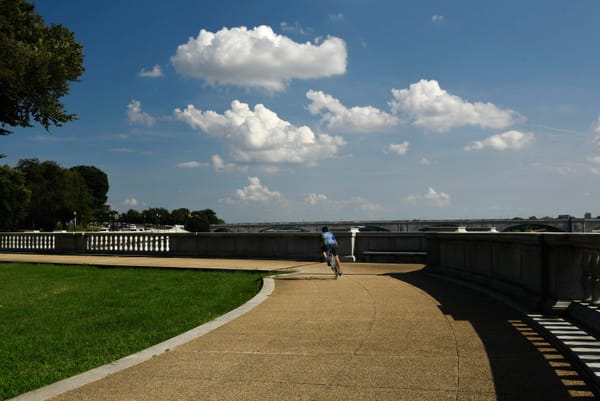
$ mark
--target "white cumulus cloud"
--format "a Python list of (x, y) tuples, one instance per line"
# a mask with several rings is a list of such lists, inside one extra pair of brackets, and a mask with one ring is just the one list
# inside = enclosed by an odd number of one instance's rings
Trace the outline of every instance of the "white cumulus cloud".
[(141, 101), (136, 100), (132, 100), (127, 107), (127, 114), (130, 124), (135, 124), (144, 125), (150, 127), (154, 125), (156, 121), (154, 117), (147, 113), (142, 111)]
[(233, 198), (229, 197), (222, 200), (223, 202), (231, 204), (254, 202), (265, 202), (280, 200), (282, 197), (281, 193), (277, 191), (271, 191), (267, 186), (263, 185), (258, 177), (248, 177), (249, 185), (235, 191)]
[(356, 106), (349, 108), (345, 106), (337, 99), (330, 95), (320, 91), (309, 90), (305, 95), (311, 102), (307, 109), (314, 115), (321, 114), (321, 122), (325, 123), (329, 129), (340, 132), (367, 132), (380, 131), (397, 125), (401, 122), (398, 117), (371, 106)]
[(423, 165), (424, 166), (431, 166), (432, 164), (432, 163), (428, 158), (424, 157), (423, 157), (419, 160), (419, 164)]
[(306, 203), (312, 206), (316, 205), (320, 203), (325, 202), (329, 199), (326, 195), (317, 193), (310, 193), (305, 199), (305, 203)]
[(256, 105), (252, 111), (247, 104), (234, 100), (231, 105), (231, 109), (226, 111), (222, 114), (212, 111), (201, 111), (190, 105), (184, 110), (176, 109), (174, 113), (175, 117), (185, 122), (193, 128), (200, 129), (209, 135), (221, 139), (228, 145), (232, 158), (239, 163), (251, 163), (274, 164), (281, 163), (304, 164), (313, 164), (322, 159), (333, 157), (337, 154), (339, 148), (345, 144), (343, 138), (324, 134), (317, 135), (308, 126), (295, 126), (279, 117), (278, 115), (261, 104)]
[(196, 168), (204, 166), (206, 166), (207, 165), (196, 161), (189, 161), (187, 162), (178, 163), (176, 166), (179, 168)]
[(407, 141), (402, 142), (404, 143), (396, 144), (390, 144), (386, 149), (387, 152), (396, 154), (402, 156), (406, 155), (408, 151), (409, 147), (409, 142)]
[(247, 167), (238, 165), (234, 163), (228, 163), (223, 160), (219, 155), (216, 154), (211, 157), (211, 161), (213, 169), (217, 172), (225, 172), (242, 171), (246, 171)]
[(473, 125), (485, 128), (503, 129), (508, 127), (523, 118), (517, 113), (508, 109), (502, 109), (491, 103), (476, 102), (472, 103), (465, 100), (442, 89), (436, 80), (422, 80), (410, 85), (409, 89), (392, 89), (393, 100), (389, 102), (393, 112), (405, 115), (411, 120), (412, 124), (432, 131), (443, 132), (459, 126)]
[(493, 135), (481, 141), (475, 141), (465, 147), (465, 150), (470, 151), (475, 150), (490, 149), (499, 151), (510, 150), (518, 150), (523, 148), (532, 143), (535, 139), (535, 135), (532, 133), (524, 133), (512, 130), (501, 134)]
[(150, 78), (155, 78), (162, 77), (163, 75), (160, 65), (155, 65), (153, 66), (152, 70), (148, 70), (142, 69), (137, 76)]
[(320, 208), (325, 208), (328, 210), (338, 210), (357, 211), (372, 212), (384, 210), (382, 206), (361, 196), (355, 196), (345, 199), (332, 199), (323, 194), (317, 193), (311, 193), (304, 199), (304, 203), (310, 206), (317, 206)]
[(139, 203), (137, 199), (135, 198), (128, 198), (123, 201), (123, 205), (127, 206), (128, 207), (137, 207)]
[(346, 73), (347, 52), (345, 42), (338, 37), (329, 37), (318, 44), (307, 43), (298, 43), (285, 36), (276, 34), (271, 27), (263, 25), (250, 29), (246, 27), (224, 28), (214, 33), (202, 29), (197, 38), (190, 38), (187, 43), (179, 45), (171, 61), (176, 71), (182, 75), (204, 80), (212, 85), (232, 85), (246, 87), (262, 88), (271, 91), (282, 91), (291, 79), (309, 79), (327, 77)]
[(407, 197), (407, 201), (412, 202), (416, 202), (421, 200), (425, 200), (430, 202), (436, 206), (441, 207), (449, 206), (451, 197), (450, 195), (444, 192), (439, 192), (430, 186), (425, 194), (414, 194)]
[(594, 132), (600, 135), (600, 115), (597, 120), (594, 124), (592, 128)]
[(595, 121), (592, 127), (592, 131), (596, 134), (594, 138), (594, 143), (600, 145), (600, 115), (597, 120), (598, 121)]

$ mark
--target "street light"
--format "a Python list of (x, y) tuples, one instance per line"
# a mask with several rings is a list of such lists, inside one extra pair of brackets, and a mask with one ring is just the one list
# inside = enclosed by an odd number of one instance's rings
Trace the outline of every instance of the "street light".
[(77, 213), (78, 212), (74, 211), (74, 230), (72, 231), (75, 231), (77, 226)]

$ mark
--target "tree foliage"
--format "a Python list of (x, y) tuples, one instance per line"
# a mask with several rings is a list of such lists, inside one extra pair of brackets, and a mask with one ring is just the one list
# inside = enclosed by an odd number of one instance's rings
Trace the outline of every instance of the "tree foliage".
[(87, 166), (81, 165), (70, 168), (70, 170), (77, 172), (83, 179), (92, 197), (92, 207), (94, 211), (98, 211), (102, 209), (108, 200), (107, 194), (109, 189), (109, 185), (108, 176), (101, 170), (93, 166)]
[(27, 214), (31, 193), (25, 184), (25, 178), (22, 173), (5, 165), (0, 167), (0, 228), (11, 230), (15, 230), (21, 226)]
[(40, 162), (36, 159), (28, 159), (19, 161), (17, 168), (25, 177), (27, 187), (31, 192), (31, 198), (26, 223), (28, 227), (52, 230), (59, 224), (64, 227), (67, 223), (75, 218), (75, 212), (80, 222), (89, 221), (92, 217), (92, 196), (86, 185), (84, 178), (76, 171), (63, 168), (56, 163), (51, 161)]
[(211, 224), (221, 224), (225, 222), (222, 219), (218, 218), (215, 212), (211, 209), (207, 209), (191, 212), (186, 208), (181, 208), (175, 209), (170, 212), (164, 208), (150, 208), (141, 212), (131, 209), (121, 215), (119, 219), (122, 223), (133, 224), (145, 224), (155, 226), (165, 226), (184, 225), (185, 230), (192, 232), (209, 232)]
[(85, 225), (89, 222), (99, 219), (106, 213), (107, 206), (99, 203), (107, 201), (106, 194), (108, 190), (108, 182), (105, 173), (94, 167), (84, 166), (68, 169), (63, 168), (55, 162), (49, 161), (41, 162), (37, 159), (22, 159), (14, 169), (7, 166), (0, 167), (0, 229), (13, 230), (23, 228), (47, 230), (52, 230), (60, 226), (64, 227), (76, 218), (78, 223)]
[(31, 127), (34, 120), (48, 130), (51, 125), (58, 126), (76, 119), (76, 115), (67, 113), (60, 99), (69, 92), (71, 82), (75, 81), (83, 74), (83, 48), (74, 38), (74, 34), (61, 24), (53, 24), (47, 27), (42, 17), (36, 13), (33, 5), (24, 0), (0, 0), (0, 136), (13, 132), (6, 127)]

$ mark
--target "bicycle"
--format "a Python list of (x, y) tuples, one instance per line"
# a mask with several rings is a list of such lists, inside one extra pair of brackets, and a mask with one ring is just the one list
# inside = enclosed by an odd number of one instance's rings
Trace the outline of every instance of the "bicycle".
[(341, 275), (337, 261), (336, 257), (333, 253), (332, 248), (328, 247), (326, 252), (327, 258), (328, 263), (333, 272), (335, 276), (336, 281), (340, 275)]

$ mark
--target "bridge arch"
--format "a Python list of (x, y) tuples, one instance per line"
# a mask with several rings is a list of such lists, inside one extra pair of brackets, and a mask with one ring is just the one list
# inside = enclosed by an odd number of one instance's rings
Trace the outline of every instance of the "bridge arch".
[(559, 228), (552, 225), (536, 223), (522, 222), (522, 223), (509, 226), (503, 229), (502, 232), (566, 232)]
[(262, 229), (258, 232), (306, 232), (308, 231), (300, 227), (294, 226), (273, 226)]
[(432, 225), (420, 228), (418, 231), (425, 232), (452, 232), (457, 231), (457, 230), (460, 225), (458, 224), (439, 224), (435, 225)]

